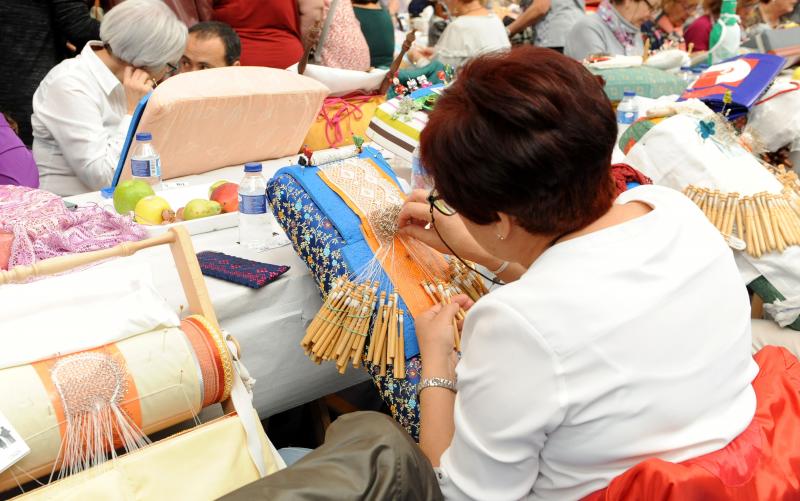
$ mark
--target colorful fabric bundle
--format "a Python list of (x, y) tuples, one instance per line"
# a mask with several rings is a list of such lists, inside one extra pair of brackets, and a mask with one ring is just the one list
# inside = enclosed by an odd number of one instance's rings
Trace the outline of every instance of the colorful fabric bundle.
[(66, 208), (61, 198), (46, 191), (19, 186), (3, 185), (0, 189), (0, 233), (10, 234), (14, 236), (8, 248), (9, 237), (3, 237), (0, 241), (1, 256), (8, 254), (7, 267), (11, 268), (20, 265), (29, 265), (41, 260), (64, 255), (110, 248), (123, 242), (141, 240), (147, 235), (146, 230), (133, 222), (131, 218), (113, 214), (98, 206), (81, 207), (71, 211)]
[(0, 491), (16, 487), (18, 483), (48, 475), (53, 479), (77, 473), (116, 457), (116, 450), (122, 448), (128, 451), (140, 449), (149, 443), (146, 435), (193, 417), (204, 407), (227, 399), (231, 392), (234, 377), (233, 362), (222, 334), (201, 316), (193, 315), (181, 321), (181, 326), (153, 330), (102, 346), (0, 370), (0, 410), (28, 444), (31, 453), (0, 475)]
[(353, 144), (353, 135), (364, 136), (369, 125), (378, 107), (386, 101), (383, 96), (364, 94), (352, 94), (347, 96), (326, 98), (318, 115), (311, 127), (304, 141), (304, 145), (312, 150), (316, 151)]
[(211, 251), (205, 251), (197, 254), (201, 269), (204, 275), (235, 283), (256, 289), (260, 288), (276, 280), (291, 268), (287, 266), (264, 263)]
[(729, 120), (734, 120), (747, 114), (750, 109), (772, 84), (773, 81), (783, 67), (786, 61), (783, 57), (769, 54), (746, 54), (713, 65), (703, 72), (700, 76), (680, 97), (680, 101), (696, 98), (702, 101), (715, 112), (723, 113)]
[(653, 184), (651, 179), (627, 164), (619, 163), (612, 165), (611, 170), (613, 180), (617, 189), (617, 196), (628, 189), (635, 186)]
[(443, 86), (439, 85), (416, 90), (408, 96), (398, 96), (379, 106), (366, 132), (367, 136), (382, 147), (410, 162), (414, 151), (419, 144), (420, 133), (427, 123), (428, 119), (428, 112), (434, 108), (436, 98), (443, 92)]
[(800, 499), (800, 477), (797, 466), (800, 461), (800, 452), (794, 445), (800, 433), (800, 362), (784, 348), (767, 346), (754, 356), (760, 370), (752, 384), (756, 394), (757, 404), (755, 415), (750, 425), (723, 449), (679, 463), (673, 463), (658, 459), (648, 459), (613, 479), (607, 487), (584, 498), (584, 501), (622, 501), (626, 500), (679, 501), (694, 499)]
[(309, 267), (325, 297), (324, 305), (308, 329), (301, 345), (314, 361), (333, 360), (342, 372), (350, 361), (357, 367), (363, 364), (370, 370), (397, 420), (415, 436), (417, 432), (416, 395), (414, 388), (419, 376), (418, 348), (413, 318), (439, 301), (446, 302), (455, 294), (480, 289), (472, 276), (451, 265), (438, 253), (416, 241), (396, 236), (397, 215), (404, 197), (391, 170), (378, 152), (365, 147), (359, 156), (309, 168), (294, 166), (281, 169), (269, 183), (267, 193), (272, 211), (292, 241), (296, 251)]
[(642, 120), (633, 125), (620, 139), (620, 145), (627, 154), (625, 162), (644, 173), (656, 183), (681, 191), (689, 189), (688, 193), (714, 224), (731, 247), (744, 283), (751, 286), (765, 302), (765, 307), (780, 325), (800, 330), (800, 319), (795, 305), (800, 297), (800, 272), (796, 264), (800, 261), (798, 219), (800, 215), (800, 195), (789, 187), (755, 156), (725, 118), (703, 106), (695, 107), (690, 103), (679, 103), (671, 116)]

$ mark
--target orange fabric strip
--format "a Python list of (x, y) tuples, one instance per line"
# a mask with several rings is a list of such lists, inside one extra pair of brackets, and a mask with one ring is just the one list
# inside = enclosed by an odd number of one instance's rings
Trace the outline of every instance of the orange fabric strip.
[[(428, 280), (431, 274), (443, 277), (442, 273), (447, 267), (445, 260), (439, 253), (431, 249), (427, 249), (431, 262), (425, 264), (430, 267), (427, 274), (420, 263), (412, 257), (405, 243), (399, 237), (395, 237), (392, 253), (382, 259), (381, 265), (384, 270), (391, 280), (396, 290), (403, 299), (414, 318), (432, 307), (433, 303), (419, 283)], [(345, 192), (341, 189), (321, 170), (319, 175), (329, 188), (336, 192), (361, 221), (360, 227), (366, 241), (373, 253), (378, 250), (380, 244), (369, 224), (366, 216)], [(404, 197), (393, 179), (372, 160), (368, 160), (377, 172)]]

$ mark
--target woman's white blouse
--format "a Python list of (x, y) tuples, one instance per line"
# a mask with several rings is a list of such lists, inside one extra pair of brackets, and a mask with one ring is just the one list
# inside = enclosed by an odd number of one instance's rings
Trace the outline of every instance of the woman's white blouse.
[(97, 190), (110, 185), (131, 119), (127, 112), (127, 101), (123, 85), (94, 52), (93, 47), (98, 47), (100, 42), (88, 43), (77, 57), (63, 61), (52, 69), (40, 84), (33, 98), (32, 126), (34, 139), (33, 154), (40, 173), (40, 188), (64, 196), (68, 196)]
[(461, 16), (454, 19), (445, 29), (436, 45), (436, 57), (441, 63), (457, 68), (461, 66), (469, 59), (488, 52), (510, 48), (508, 36), (502, 23), (493, 13), (485, 16)]
[(641, 186), (619, 196), (618, 204), (640, 199), (655, 209), (634, 220), (555, 245), (544, 253), (519, 280), (494, 291), (479, 301), (468, 314), (463, 334), (463, 357), (457, 367), (458, 389), (455, 405), (455, 434), (437, 469), (446, 499), (510, 500), (519, 499), (576, 500), (606, 486), (611, 479), (650, 456), (678, 463), (722, 448), (746, 428), (754, 416), (756, 401), (751, 382), (759, 369), (752, 358), (748, 297), (729, 248), (698, 208), (680, 193), (663, 187)]

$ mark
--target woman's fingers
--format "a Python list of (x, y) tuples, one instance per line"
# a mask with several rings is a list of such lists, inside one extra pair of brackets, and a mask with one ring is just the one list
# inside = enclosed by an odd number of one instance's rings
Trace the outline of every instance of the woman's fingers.
[(430, 192), (428, 190), (420, 189), (416, 189), (409, 194), (406, 199), (407, 202), (418, 202), (428, 204), (428, 197)]
[(430, 222), (430, 209), (428, 205), (419, 202), (411, 201), (406, 201), (402, 208), (398, 217), (398, 226), (401, 228), (411, 225), (424, 225)]
[(452, 302), (457, 303), (463, 310), (467, 311), (474, 305), (474, 301), (465, 294), (458, 294), (451, 298)]

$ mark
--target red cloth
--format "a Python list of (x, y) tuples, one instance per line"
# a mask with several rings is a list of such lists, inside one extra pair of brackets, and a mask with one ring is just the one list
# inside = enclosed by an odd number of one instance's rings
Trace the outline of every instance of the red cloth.
[(646, 460), (614, 479), (607, 488), (587, 496), (583, 501), (601, 501), (644, 500), (653, 501), (758, 500), (800, 500), (800, 392), (800, 362), (783, 347), (767, 346), (754, 356), (761, 369), (752, 383), (758, 400), (756, 413), (749, 427), (726, 447), (718, 451), (677, 464), (655, 459)]
[(241, 64), (247, 66), (263, 66), (284, 69), (298, 62), (304, 51), (301, 39), (297, 0), (220, 0), (214, 4), (214, 19), (231, 25), (240, 37), (242, 46)]
[(712, 30), (713, 23), (710, 15), (703, 15), (697, 19), (685, 30), (684, 37), (686, 44), (693, 43), (695, 51), (706, 51), (709, 47), (710, 34)]
[(629, 165), (621, 163), (611, 165), (612, 178), (613, 177), (617, 190), (617, 196), (628, 190), (627, 183), (631, 182), (635, 182), (641, 185), (646, 185), (653, 184), (652, 180), (640, 172)]

